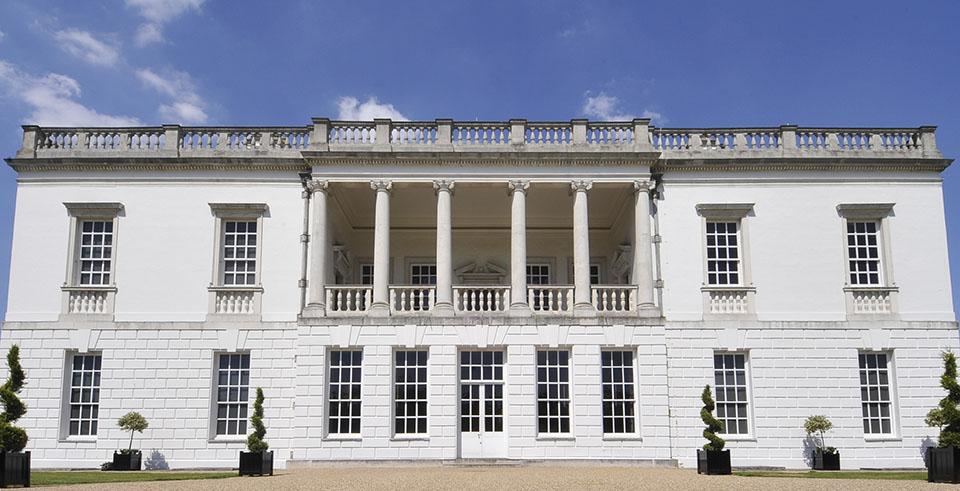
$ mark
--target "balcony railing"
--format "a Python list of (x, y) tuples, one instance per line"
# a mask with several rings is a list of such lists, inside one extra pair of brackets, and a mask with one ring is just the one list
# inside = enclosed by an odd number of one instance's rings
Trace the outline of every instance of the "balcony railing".
[(431, 311), (435, 303), (435, 287), (431, 286), (389, 286), (391, 311), (393, 313), (414, 313)]
[(478, 313), (505, 312), (509, 308), (510, 302), (510, 287), (504, 286), (453, 286), (454, 306), (454, 311), (460, 313)]
[(326, 308), (328, 313), (345, 314), (360, 314), (366, 312), (372, 302), (372, 287), (368, 286), (338, 286), (326, 287)]
[(285, 127), (189, 127), (174, 125), (117, 128), (57, 127), (24, 126), (23, 144), (16, 158), (43, 158), (124, 156), (135, 157), (264, 157), (303, 159), (302, 152), (349, 151), (396, 152), (501, 150), (515, 152), (659, 152), (666, 158), (748, 158), (837, 156), (942, 158), (935, 141), (935, 127), (899, 128), (829, 128), (786, 126), (749, 128), (658, 128), (645, 119), (620, 122), (595, 122), (584, 120), (545, 122), (514, 120), (494, 122), (465, 122), (449, 120), (395, 122), (385, 119), (362, 122), (314, 118), (312, 125)]
[(637, 291), (637, 287), (633, 285), (594, 285), (592, 288), (592, 302), (597, 311), (602, 313), (611, 312), (618, 313), (629, 312), (635, 309)]
[(557, 286), (553, 285), (540, 285), (533, 287), (528, 287), (528, 295), (527, 302), (531, 309), (536, 313), (542, 312), (547, 313), (561, 313), (572, 312), (574, 303), (574, 287), (566, 285)]

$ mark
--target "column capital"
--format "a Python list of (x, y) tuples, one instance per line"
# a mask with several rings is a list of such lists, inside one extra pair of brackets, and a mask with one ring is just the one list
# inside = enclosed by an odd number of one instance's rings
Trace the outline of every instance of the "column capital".
[(312, 193), (319, 192), (326, 192), (329, 186), (329, 181), (325, 180), (317, 179), (313, 179), (306, 181), (305, 186), (308, 192)]
[(571, 189), (576, 192), (584, 192), (588, 191), (592, 188), (593, 182), (589, 180), (575, 180), (571, 182)]
[(518, 191), (522, 193), (526, 192), (530, 185), (529, 180), (521, 180), (509, 180), (508, 183), (509, 193), (511, 194)]
[(392, 189), (392, 181), (388, 180), (374, 180), (370, 181), (371, 190), (372, 189), (378, 192), (387, 192), (389, 193)]
[(438, 192), (443, 191), (452, 192), (455, 185), (455, 181), (446, 179), (439, 179), (433, 181), (433, 185), (434, 189)]
[(635, 190), (643, 192), (650, 192), (655, 190), (657, 183), (652, 179), (641, 179), (639, 180), (634, 180), (633, 185)]

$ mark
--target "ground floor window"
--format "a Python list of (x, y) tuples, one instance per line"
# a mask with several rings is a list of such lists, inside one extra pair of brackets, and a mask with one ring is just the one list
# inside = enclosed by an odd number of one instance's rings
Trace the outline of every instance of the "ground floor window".
[(242, 436), (247, 434), (249, 387), (250, 354), (222, 353), (218, 354), (217, 367), (216, 412), (216, 436)]
[(102, 358), (100, 354), (72, 354), (69, 361), (69, 404), (68, 436), (96, 436), (98, 431), (98, 421)]
[(427, 368), (428, 352), (424, 350), (400, 350), (395, 352), (394, 381), (394, 395), (395, 399), (394, 418), (394, 430), (397, 435), (427, 434)]
[(747, 366), (747, 357), (745, 353), (719, 353), (714, 355), (715, 393), (717, 418), (724, 424), (724, 434), (733, 435), (744, 435), (749, 433)]
[(634, 375), (634, 357), (632, 351), (624, 350), (604, 350), (601, 354), (603, 433), (608, 434), (628, 434), (636, 432), (636, 399)]
[(888, 435), (893, 433), (892, 403), (889, 361), (886, 353), (872, 353), (859, 353), (859, 370), (862, 406), (862, 417), (864, 433), (870, 435)]
[(359, 435), (361, 430), (361, 380), (362, 350), (332, 350), (330, 354), (329, 373), (329, 396), (328, 435)]
[(563, 434), (570, 432), (570, 409), (569, 364), (570, 352), (566, 350), (538, 350), (537, 355), (537, 410), (538, 432), (542, 434), (558, 433)]

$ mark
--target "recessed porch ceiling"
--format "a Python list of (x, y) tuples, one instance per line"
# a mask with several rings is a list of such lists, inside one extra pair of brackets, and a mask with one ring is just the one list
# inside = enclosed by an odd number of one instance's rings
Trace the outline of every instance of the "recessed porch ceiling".
[[(457, 182), (453, 197), (453, 229), (509, 228), (511, 219), (511, 197), (506, 183), (475, 183)], [(526, 210), (527, 229), (572, 228), (573, 197), (568, 183), (532, 183), (527, 191)], [(391, 228), (430, 229), (436, 227), (436, 197), (431, 183), (394, 183), (390, 201)], [(610, 229), (624, 214), (629, 212), (633, 197), (633, 189), (631, 183), (595, 183), (589, 194), (589, 224), (591, 229)], [(373, 228), (375, 219), (375, 193), (366, 182), (338, 182), (330, 184), (330, 191), (335, 203), (343, 212), (350, 226), (356, 229)]]

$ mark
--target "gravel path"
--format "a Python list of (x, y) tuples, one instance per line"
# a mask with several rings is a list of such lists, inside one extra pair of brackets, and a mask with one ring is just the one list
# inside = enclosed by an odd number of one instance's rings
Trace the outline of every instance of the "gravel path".
[(699, 476), (692, 470), (599, 466), (504, 466), (463, 467), (448, 465), (420, 465), (401, 467), (378, 466), (310, 468), (289, 470), (272, 477), (253, 477), (189, 481), (77, 485), (57, 489), (122, 490), (202, 490), (206, 491), (281, 490), (411, 490), (454, 489), (458, 491), (475, 490), (488, 491), (506, 489), (539, 491), (546, 490), (578, 491), (588, 489), (738, 490), (783, 490), (792, 489), (857, 491), (936, 489), (937, 485), (919, 481), (770, 478), (726, 476)]

